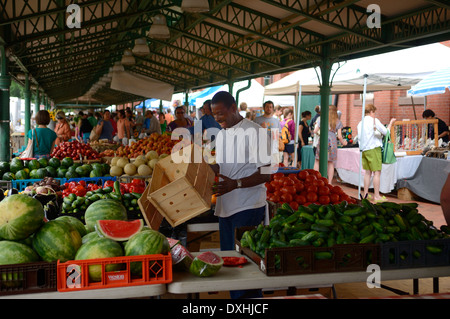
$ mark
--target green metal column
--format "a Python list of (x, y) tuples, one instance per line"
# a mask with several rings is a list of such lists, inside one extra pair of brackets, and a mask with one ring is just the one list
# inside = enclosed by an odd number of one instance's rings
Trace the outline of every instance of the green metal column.
[(40, 109), (40, 98), (39, 85), (37, 85), (36, 90), (36, 94), (35, 109), (34, 116), (36, 116)]
[(31, 121), (31, 115), (30, 117), (31, 111), (31, 94), (29, 80), (29, 75), (27, 72), (25, 75), (25, 121), (24, 126), (25, 124), (25, 131), (24, 129), (25, 135), (25, 144), (23, 145), (27, 145), (28, 141), (27, 134), (31, 127), (30, 123)]
[(320, 123), (320, 147), (319, 170), (323, 177), (327, 177), (328, 149), (328, 138), (329, 116), (329, 97), (331, 92), (330, 83), (330, 78), (332, 63), (328, 56), (328, 48), (326, 45), (324, 48), (324, 58), (320, 67), (321, 71), (321, 80), (322, 78), (320, 89), (321, 102)]
[(10, 161), (10, 97), (10, 91), (11, 79), (7, 72), (7, 61), (5, 49), (4, 45), (0, 43), (0, 68), (1, 66), (0, 75), (0, 161)]
[(160, 100), (159, 109), (159, 113), (162, 113), (163, 111), (163, 103), (161, 99)]

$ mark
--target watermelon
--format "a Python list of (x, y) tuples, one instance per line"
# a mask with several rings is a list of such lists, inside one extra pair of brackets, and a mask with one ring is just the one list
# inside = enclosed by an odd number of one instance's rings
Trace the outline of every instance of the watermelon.
[[(118, 257), (123, 256), (123, 250), (121, 245), (115, 241), (111, 239), (107, 238), (95, 238), (97, 239), (92, 239), (82, 245), (76, 254), (75, 260), (82, 260), (102, 258)], [(102, 265), (100, 264), (94, 265), (89, 265), (89, 277), (90, 281), (95, 282), (101, 281), (102, 275)], [(104, 267), (106, 272), (117, 271), (121, 269), (121, 263), (115, 264), (108, 264)]]
[(73, 159), (69, 157), (64, 157), (66, 158), (63, 158), (61, 162), (61, 166), (62, 166), (66, 168), (68, 168), (74, 164)]
[(29, 178), (29, 176), (28, 172), (24, 169), (23, 170), (19, 170), (15, 175), (15, 179), (20, 180), (24, 180)]
[(36, 177), (38, 179), (44, 179), (42, 178), (47, 177), (48, 173), (46, 169), (44, 168), (39, 168), (38, 170), (37, 168)]
[(2, 177), (2, 180), (9, 181), (14, 180), (15, 178), (15, 177), (14, 173), (10, 172), (5, 172)]
[(34, 169), (30, 171), (29, 176), (32, 179), (38, 179), (38, 169)]
[(95, 232), (90, 232), (83, 236), (82, 239), (82, 244), (84, 244), (93, 239), (100, 238), (100, 236), (97, 232), (93, 231)]
[(20, 159), (16, 157), (17, 158), (13, 158), (10, 163), (10, 171), (15, 174), (17, 172), (20, 170), (25, 169), (23, 160)]
[(223, 261), (221, 257), (212, 252), (204, 252), (194, 258), (190, 266), (189, 270), (193, 275), (201, 277), (206, 277), (214, 275), (219, 271), (223, 264)]
[(45, 216), (42, 204), (35, 198), (22, 194), (15, 194), (5, 198), (4, 200), (0, 202), (0, 238), (11, 240), (17, 240), (24, 239), (28, 237), (42, 226)]
[(103, 199), (95, 202), (90, 205), (87, 209), (85, 213), (85, 222), (87, 231), (90, 232), (95, 230), (96, 220), (127, 220), (127, 211), (125, 207), (118, 201), (111, 199)]
[(33, 238), (33, 248), (44, 261), (50, 262), (59, 260), (63, 262), (74, 259), (75, 255), (81, 244), (81, 237), (78, 231), (68, 222), (61, 220), (51, 220), (43, 225), (35, 234)]
[(95, 228), (98, 233), (99, 233), (100, 237), (104, 237), (109, 238), (116, 241), (126, 241), (134, 235), (142, 230), (144, 223), (142, 219), (137, 219), (132, 221), (118, 220), (97, 220)]
[(38, 160), (34, 159), (33, 159), (28, 162), (28, 167), (30, 171), (31, 171), (35, 169), (39, 169), (41, 166)]
[(24, 244), (12, 241), (5, 240), (0, 242), (0, 265), (19, 264), (23, 263), (36, 262), (39, 260), (39, 256), (37, 255), (35, 251), (28, 246)]
[(43, 157), (39, 159), (38, 160), (38, 161), (40, 165), (40, 167), (44, 168), (48, 166), (49, 164), (49, 160), (47, 158)]
[(189, 269), (194, 258), (188, 250), (178, 241), (175, 245), (171, 247), (171, 252), (173, 268), (176, 270), (189, 270)]
[(55, 158), (50, 158), (48, 162), (48, 165), (56, 169), (57, 169), (61, 166), (61, 162), (58, 158), (54, 157)]
[(58, 167), (60, 168), (57, 168), (57, 177), (60, 178), (65, 178), (66, 172), (67, 174), (68, 169), (62, 167)]
[(67, 222), (71, 224), (79, 233), (81, 237), (85, 236), (87, 233), (87, 231), (84, 224), (77, 218), (72, 216), (66, 215), (65, 216), (61, 216), (55, 219), (58, 220), (62, 220)]
[(2, 174), (3, 174), (10, 171), (10, 166), (9, 162), (3, 161), (1, 161), (0, 164), (0, 172), (2, 172)]
[[(155, 254), (167, 254), (170, 250), (170, 246), (168, 241), (166, 237), (158, 231), (149, 229), (150, 230), (144, 230), (132, 236), (128, 241), (125, 246), (125, 255), (128, 256), (144, 255)], [(134, 262), (130, 264), (130, 269), (132, 274), (140, 276), (142, 273), (142, 263), (138, 262)]]

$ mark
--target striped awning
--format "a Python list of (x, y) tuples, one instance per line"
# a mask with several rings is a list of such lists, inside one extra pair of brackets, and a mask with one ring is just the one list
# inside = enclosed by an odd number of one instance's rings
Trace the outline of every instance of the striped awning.
[(426, 77), (414, 86), (408, 92), (409, 95), (419, 96), (423, 96), (437, 94), (442, 94), (446, 92), (446, 88), (450, 88), (450, 67), (440, 70), (435, 72)]

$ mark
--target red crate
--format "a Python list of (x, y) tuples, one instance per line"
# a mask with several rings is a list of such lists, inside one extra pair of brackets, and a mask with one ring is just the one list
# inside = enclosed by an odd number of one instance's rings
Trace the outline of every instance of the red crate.
[[(155, 255), (146, 255), (119, 257), (104, 258), (85, 260), (76, 260), (68, 261), (63, 263), (57, 262), (57, 287), (58, 291), (63, 292), (93, 289), (98, 289), (130, 286), (156, 284), (163, 284), (172, 282), (172, 260), (171, 255), (153, 254)], [(101, 266), (102, 274), (102, 278), (100, 282), (92, 282), (89, 278), (89, 266), (94, 266), (96, 265)], [(142, 262), (142, 276), (133, 276), (130, 271), (130, 262)], [(106, 266), (110, 264), (121, 264), (121, 270), (115, 271), (106, 271)]]

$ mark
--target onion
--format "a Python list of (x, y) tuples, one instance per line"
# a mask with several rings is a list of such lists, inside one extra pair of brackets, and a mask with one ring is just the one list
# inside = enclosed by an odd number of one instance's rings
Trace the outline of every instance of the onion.
[(28, 195), (36, 193), (35, 192), (35, 187), (33, 186), (28, 186), (24, 189), (23, 193)]
[(55, 192), (51, 187), (47, 186), (40, 186), (36, 188), (36, 194), (41, 195), (47, 195), (54, 194)]

